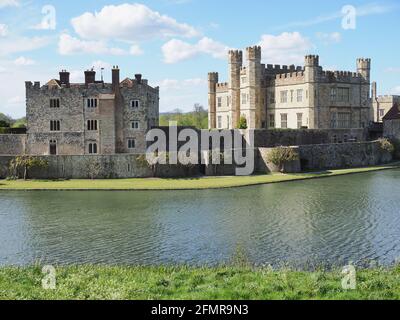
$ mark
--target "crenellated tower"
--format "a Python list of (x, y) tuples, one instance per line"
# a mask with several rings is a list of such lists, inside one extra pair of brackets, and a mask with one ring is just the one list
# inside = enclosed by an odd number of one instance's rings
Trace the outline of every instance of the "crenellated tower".
[(243, 64), (243, 55), (242, 51), (238, 50), (230, 50), (228, 54), (229, 71), (228, 93), (231, 98), (231, 105), (230, 118), (232, 122), (232, 128), (237, 128), (239, 124), (240, 114), (240, 71)]
[(305, 58), (304, 75), (307, 88), (309, 103), (310, 112), (309, 113), (309, 128), (313, 129), (318, 127), (318, 98), (319, 100), (318, 93), (319, 95), (318, 88), (318, 74), (320, 70), (319, 61), (319, 55), (307, 55)]
[(209, 116), (209, 129), (213, 129), (217, 127), (216, 118), (216, 103), (217, 105), (216, 89), (219, 78), (219, 77), (218, 73), (214, 72), (208, 74), (208, 94)]
[(363, 80), (363, 82), (361, 86), (361, 92), (362, 90), (361, 97), (362, 97), (361, 102), (362, 107), (366, 108), (370, 108), (373, 109), (371, 97), (371, 86), (370, 82), (371, 66), (371, 59), (367, 58), (361, 58), (357, 59), (357, 71), (361, 76)]
[(246, 119), (247, 117), (248, 126), (252, 128), (261, 128), (261, 107), (262, 103), (261, 94), (261, 79), (262, 75), (261, 62), (261, 46), (255, 46), (246, 48), (246, 54), (248, 65), (247, 70), (248, 82), (248, 86), (247, 90), (250, 98), (247, 102), (247, 106), (241, 106), (241, 109), (246, 110), (245, 114), (247, 114)]

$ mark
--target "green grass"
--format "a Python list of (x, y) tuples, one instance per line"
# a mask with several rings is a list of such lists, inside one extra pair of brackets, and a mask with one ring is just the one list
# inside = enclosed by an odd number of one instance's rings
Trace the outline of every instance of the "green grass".
[(55, 290), (43, 290), (41, 283), (43, 277), (40, 266), (21, 268), (10, 267), (0, 268), (0, 299), (15, 299), (20, 300), (27, 299), (44, 300), (48, 299), (89, 300), (107, 299), (117, 300), (192, 299), (263, 300), (290, 299), (294, 300), (313, 299), (338, 299), (342, 300), (353, 299), (400, 299), (400, 268), (361, 270), (357, 272), (357, 290), (344, 290), (341, 284), (343, 276), (339, 270), (333, 271), (300, 272), (287, 270), (273, 271), (269, 269), (254, 269), (242, 267), (193, 268), (187, 267), (117, 267), (95, 266), (76, 266), (56, 268), (56, 276), (57, 284)]
[(88, 180), (63, 180), (59, 181), (47, 180), (30, 180), (26, 181), (20, 180), (14, 181), (0, 180), (0, 190), (177, 190), (200, 189), (212, 189), (236, 187), (256, 185), (308, 179), (329, 177), (350, 174), (400, 168), (400, 164), (396, 163), (391, 165), (348, 169), (332, 170), (321, 172), (293, 174), (278, 174), (258, 175), (238, 177), (207, 177), (197, 178), (175, 179), (144, 178), (128, 179)]

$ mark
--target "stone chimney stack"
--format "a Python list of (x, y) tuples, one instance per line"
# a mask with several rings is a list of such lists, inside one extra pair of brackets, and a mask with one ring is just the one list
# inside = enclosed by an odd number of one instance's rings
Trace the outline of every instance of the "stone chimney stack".
[(114, 66), (112, 70), (112, 84), (114, 92), (114, 93), (118, 91), (119, 91), (120, 81), (120, 70), (118, 66)]
[(66, 85), (68, 88), (70, 85), (70, 73), (65, 70), (63, 70), (59, 73), (60, 79), (61, 86), (62, 85)]
[(142, 80), (142, 75), (140, 74), (135, 74), (135, 77), (137, 84), (141, 84)]
[(86, 85), (95, 83), (96, 73), (92, 68), (91, 70), (89, 70), (85, 71), (85, 83)]

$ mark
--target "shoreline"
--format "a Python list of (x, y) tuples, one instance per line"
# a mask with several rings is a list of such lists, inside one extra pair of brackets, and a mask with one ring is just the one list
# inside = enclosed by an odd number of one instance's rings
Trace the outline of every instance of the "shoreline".
[(55, 290), (46, 290), (42, 288), (42, 280), (46, 274), (42, 273), (42, 266), (37, 265), (30, 267), (0, 267), (0, 299), (25, 300), (154, 300), (162, 299), (169, 300), (285, 300), (302, 300), (306, 299), (327, 300), (335, 299), (340, 300), (389, 300), (400, 299), (400, 266), (387, 268), (361, 269), (356, 272), (356, 288), (351, 290), (342, 287), (343, 276), (341, 268), (330, 271), (318, 270), (311, 272), (286, 269), (254, 268), (242, 266), (203, 267), (167, 266), (155, 267), (87, 265), (79, 266), (59, 267), (55, 266), (55, 272), (56, 286)]
[(142, 178), (120, 179), (94, 180), (85, 179), (65, 180), (0, 180), (0, 192), (3, 191), (181, 191), (210, 190), (236, 188), (255, 186), (270, 184), (318, 179), (348, 175), (389, 170), (400, 169), (400, 162), (396, 162), (390, 164), (377, 166), (329, 170), (318, 172), (310, 172), (291, 174), (282, 174), (278, 173), (272, 174), (245, 176), (199, 177), (189, 178)]

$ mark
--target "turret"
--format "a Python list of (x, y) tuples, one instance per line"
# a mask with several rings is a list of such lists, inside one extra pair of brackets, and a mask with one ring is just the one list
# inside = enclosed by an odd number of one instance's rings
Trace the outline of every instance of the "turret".
[(317, 55), (307, 55), (305, 58), (305, 67), (319, 67), (319, 56)]
[(240, 70), (243, 64), (243, 55), (242, 51), (238, 50), (230, 50), (228, 54), (229, 62), (229, 80), (228, 84), (229, 94), (230, 95), (232, 104), (231, 105), (230, 119), (232, 119), (232, 128), (237, 128), (239, 124), (240, 114)]
[(365, 81), (369, 83), (370, 81), (371, 60), (372, 59), (364, 58), (360, 58), (358, 59), (357, 60), (357, 72), (362, 76)]
[(208, 84), (209, 116), (209, 129), (215, 129), (217, 125), (216, 122), (216, 90), (217, 84), (219, 80), (219, 76), (217, 72), (213, 72), (208, 74)]
[(308, 100), (310, 109), (309, 118), (309, 128), (313, 129), (318, 127), (318, 119), (319, 93), (318, 78), (318, 74), (321, 69), (319, 65), (319, 55), (306, 55), (305, 60), (304, 73), (305, 81), (307, 84)]
[(261, 59), (261, 47), (259, 46), (246, 47), (246, 55), (248, 64), (247, 71), (247, 75), (248, 79), (247, 84), (250, 97), (249, 101), (244, 105), (240, 105), (240, 113), (245, 115), (247, 120), (247, 124), (249, 128), (260, 128), (262, 125), (261, 120), (262, 114), (261, 83), (262, 74)]

